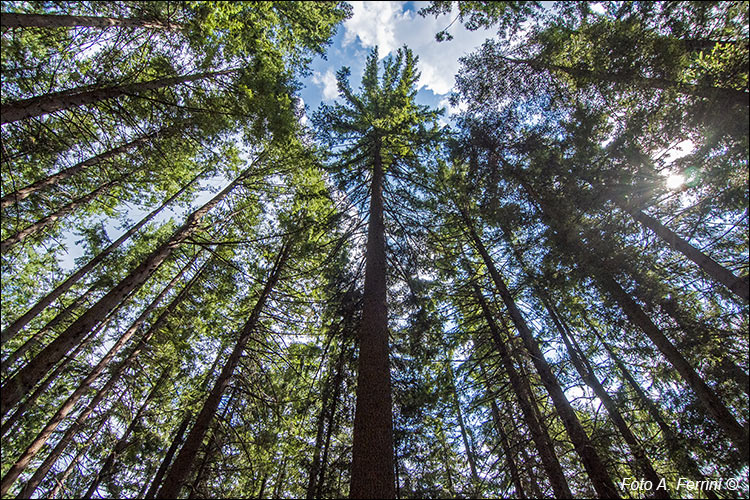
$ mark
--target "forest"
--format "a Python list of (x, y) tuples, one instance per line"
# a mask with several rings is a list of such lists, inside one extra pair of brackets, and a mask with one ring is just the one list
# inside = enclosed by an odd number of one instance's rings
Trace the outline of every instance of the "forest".
[(407, 2), (417, 20), (449, 20), (429, 37), (439, 50), (452, 46), (456, 29), (487, 34), (486, 41), (460, 59), (447, 109), (420, 102), (420, 57), (409, 47), (370, 47), (357, 62), (335, 68), (336, 97), (311, 108), (302, 100), (315, 61), (322, 61), (358, 4), (333, 1), (1, 1), (1, 17), (2, 480), (0, 497), (12, 498), (747, 498), (750, 448), (748, 172), (750, 35), (747, 1), (577, 2), (469, 1)]

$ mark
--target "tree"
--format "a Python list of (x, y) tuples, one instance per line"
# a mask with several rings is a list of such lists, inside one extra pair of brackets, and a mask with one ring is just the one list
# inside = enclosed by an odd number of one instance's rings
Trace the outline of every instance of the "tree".
[[(370, 174), (370, 198), (362, 318), (362, 325), (359, 334), (359, 367), (350, 498), (374, 497), (395, 498), (393, 459), (392, 403), (389, 360), (386, 267), (386, 240), (383, 202), (385, 178), (391, 170), (408, 167), (413, 158), (435, 138), (435, 129), (428, 131), (424, 125), (436, 119), (436, 113), (414, 103), (416, 91), (414, 86), (419, 76), (416, 69), (417, 58), (405, 47), (395, 57), (385, 59), (383, 77), (378, 76), (378, 50), (373, 50), (368, 57), (359, 95), (353, 92), (348, 84), (349, 70), (343, 67), (337, 74), (338, 88), (344, 103), (324, 108), (314, 119), (325, 140), (342, 150), (337, 153), (340, 176), (344, 184)], [(351, 145), (342, 145), (351, 140)]]

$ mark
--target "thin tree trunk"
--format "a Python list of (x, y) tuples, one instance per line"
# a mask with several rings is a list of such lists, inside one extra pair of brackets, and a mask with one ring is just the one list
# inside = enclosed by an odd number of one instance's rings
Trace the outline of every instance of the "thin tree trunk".
[(514, 486), (515, 492), (514, 497), (518, 498), (525, 499), (526, 495), (520, 479), (520, 475), (509, 444), (507, 436), (503, 429), (498, 406), (493, 398), (490, 396), (492, 414), (496, 429), (497, 429), (503, 451), (506, 458), (506, 464), (510, 473), (512, 482)]
[(58, 442), (47, 458), (36, 470), (32, 476), (24, 485), (21, 491), (16, 497), (18, 499), (30, 498), (46, 475), (68, 446), (93, 411), (112, 389), (119, 378), (120, 374), (116, 373), (110, 379), (97, 393), (87, 407), (80, 413), (75, 421), (66, 431), (62, 438)]
[(199, 209), (190, 214), (182, 226), (173, 234), (171, 238), (156, 249), (137, 267), (125, 278), (67, 328), (62, 334), (46, 347), (16, 375), (2, 386), (2, 406), (11, 406), (16, 403), (22, 394), (34, 387), (49, 369), (61, 359), (86, 333), (131, 292), (140, 287), (173, 252), (176, 248), (198, 229), (198, 224), (202, 218), (242, 181), (249, 175), (251, 166), (234, 181)]
[(112, 314), (99, 326), (95, 329), (67, 356), (58, 365), (33, 392), (17, 407), (15, 411), (2, 425), (2, 430), (0, 434), (4, 436), (20, 418), (24, 416), (27, 410), (34, 405), (39, 396), (45, 393), (50, 386), (64, 370), (68, 368), (69, 363), (77, 357), (78, 353), (90, 343), (109, 323), (116, 316)]
[(84, 495), (84, 498), (91, 498), (97, 489), (102, 479), (109, 475), (110, 471), (114, 465), (116, 458), (124, 451), (128, 444), (128, 439), (139, 422), (143, 414), (163, 384), (167, 379), (171, 371), (170, 368), (165, 368), (159, 378), (154, 384), (151, 390), (144, 401), (141, 405), (123, 434), (117, 441), (112, 450), (98, 472), (95, 476), (93, 481)]
[(747, 277), (741, 278), (736, 276), (729, 270), (695, 247), (668, 228), (655, 218), (637, 209), (628, 206), (628, 204), (616, 197), (611, 197), (617, 206), (631, 215), (638, 222), (655, 233), (660, 239), (692, 261), (717, 282), (723, 285), (746, 303), (750, 303), (750, 282)]
[(510, 384), (520, 407), (526, 424), (530, 432), (543, 466), (556, 497), (561, 498), (569, 498), (573, 496), (569, 488), (567, 481), (557, 457), (552, 441), (543, 424), (538, 418), (533, 408), (531, 388), (526, 378), (520, 376), (513, 364), (509, 351), (486, 301), (478, 286), (474, 283), (474, 291), (475, 297), (479, 303), (488, 326), (496, 348), (501, 357), (501, 361), (509, 379)]
[(504, 60), (513, 64), (525, 64), (536, 70), (560, 71), (576, 78), (582, 78), (610, 82), (617, 84), (628, 84), (636, 87), (662, 90), (673, 89), (680, 93), (697, 97), (706, 98), (716, 101), (722, 101), (746, 108), (750, 103), (750, 94), (743, 91), (729, 88), (707, 87), (661, 78), (652, 78), (635, 75), (626, 75), (614, 73), (607, 73), (566, 66), (556, 65), (532, 59), (516, 59), (499, 56)]
[(285, 457), (281, 462), (279, 469), (279, 471), (273, 493), (273, 498), (280, 498), (280, 494), (286, 474), (287, 457)]
[(148, 81), (94, 89), (74, 89), (30, 98), (16, 101), (10, 101), (0, 107), (2, 116), (0, 123), (8, 123), (95, 103), (107, 99), (116, 98), (126, 95), (133, 94), (137, 95), (146, 91), (190, 82), (213, 77), (226, 75), (238, 70), (230, 69), (221, 71), (200, 73), (157, 79)]
[(453, 481), (453, 476), (450, 460), (449, 447), (446, 439), (444, 430), (441, 428), (439, 432), (438, 439), (440, 441), (443, 453), (444, 459), (445, 470), (448, 493), (450, 494), (450, 497), (456, 497), (456, 494)]
[(70, 304), (34, 334), (21, 346), (4, 360), (2, 364), (4, 377), (8, 369), (30, 349), (41, 342), (45, 335), (57, 326), (61, 321), (65, 319), (74, 311), (87, 301), (88, 299), (99, 286), (99, 283), (95, 283), (79, 296)]
[[(665, 446), (672, 460), (686, 476), (693, 477), (703, 481), (704, 477), (695, 461), (689, 455), (681, 444), (681, 440), (667, 423), (658, 408), (645, 393), (629, 372), (622, 361), (603, 338), (599, 332), (591, 323), (585, 312), (582, 316), (588, 327), (594, 334), (605, 349), (627, 383), (635, 393), (640, 403), (660, 429)], [(704, 491), (708, 498), (715, 499), (718, 498), (712, 490)]]
[[(473, 482), (472, 491), (479, 487), (478, 486), (480, 482), (477, 472), (473, 451), (469, 441), (467, 431), (464, 420), (456, 387), (450, 359), (446, 359), (447, 369), (452, 389), (454, 405), (459, 425), (460, 432), (464, 446), (466, 458), (469, 464), (472, 481)], [(473, 491), (473, 495), (477, 495), (477, 492)]]
[[(325, 437), (324, 434), (326, 421), (328, 414), (328, 407), (332, 383), (333, 375), (330, 370), (332, 363), (329, 363), (329, 370), (323, 390), (321, 401), (321, 406), (318, 418), (316, 430), (316, 436), (313, 455), (305, 498), (310, 499), (315, 498), (315, 495), (320, 468), (321, 455)], [(343, 354), (343, 347), (339, 356)]]
[(25, 28), (32, 27), (41, 28), (86, 27), (102, 28), (115, 27), (142, 28), (160, 30), (167, 30), (175, 28), (180, 25), (165, 24), (156, 20), (141, 18), (119, 18), (92, 16), (37, 14), (28, 14), (4, 12), (0, 16), (0, 26), (8, 28)]
[(747, 432), (737, 421), (729, 410), (672, 343), (651, 320), (642, 309), (622, 288), (604, 268), (594, 265), (588, 270), (589, 274), (593, 275), (607, 293), (614, 298), (627, 315), (630, 320), (646, 334), (692, 389), (703, 406), (724, 431), (726, 435), (746, 460), (750, 451), (750, 445)]
[(92, 166), (98, 165), (104, 161), (168, 132), (173, 132), (177, 130), (175, 126), (169, 126), (148, 134), (141, 136), (121, 145), (106, 151), (52, 175), (39, 180), (25, 187), (10, 193), (0, 199), (0, 208), (5, 209), (23, 200), (33, 194), (39, 191), (58, 184), (62, 181)]
[[(48, 493), (46, 497), (49, 498), (54, 498), (63, 486), (64, 482), (72, 471), (77, 461), (85, 457), (87, 452), (91, 447), (96, 437), (104, 427), (108, 420), (108, 416), (106, 413), (100, 417), (94, 427), (95, 429), (87, 436), (82, 439), (87, 443), (77, 452), (76, 456), (68, 466), (61, 477), (55, 480), (55, 486)], [(120, 393), (116, 406), (121, 401), (126, 391)]]
[[(528, 477), (527, 485), (532, 494), (532, 498), (542, 498), (543, 496), (537, 475), (535, 471), (535, 467), (538, 462), (530, 457), (525, 446), (520, 446), (520, 452), (522, 456), (523, 464), (526, 464), (526, 473)], [(538, 457), (534, 457), (535, 460)]]
[(269, 296), (272, 292), (279, 278), (291, 248), (291, 244), (285, 243), (280, 251), (272, 270), (246, 323), (241, 331), (236, 345), (228, 360), (224, 364), (221, 373), (216, 381), (180, 451), (168, 473), (156, 498), (177, 498), (184, 481), (192, 467), (193, 461), (220, 403), (222, 395), (230, 380), (245, 348), (256, 328), (261, 313)]
[(551, 397), (557, 411), (596, 491), (601, 497), (610, 498), (619, 498), (619, 494), (605, 466), (594, 447), (544, 357), (526, 322), (511, 295), (505, 283), (481, 241), (478, 237), (471, 221), (463, 210), (459, 208), (469, 235), (486, 266), (495, 285), (517, 329), (537, 371), (544, 385)]
[(0, 252), (4, 253), (17, 244), (21, 242), (26, 238), (36, 234), (54, 223), (61, 218), (69, 214), (82, 206), (86, 205), (100, 195), (113, 187), (121, 178), (106, 183), (84, 196), (72, 201), (55, 212), (41, 219), (22, 230), (0, 242)]
[(98, 266), (101, 262), (134, 234), (155, 217), (167, 206), (182, 194), (203, 175), (203, 172), (195, 176), (192, 180), (171, 196), (166, 199), (161, 205), (150, 213), (103, 250), (44, 297), (37, 302), (33, 307), (2, 332), (2, 340), (3, 344), (21, 330), (35, 317), (91, 270)]
[[(63, 404), (5, 476), (0, 487), (0, 494), (5, 495), (17, 478), (41, 449), (54, 431), (65, 418), (75, 407), (80, 398), (86, 394), (91, 386), (98, 378), (126, 343), (137, 331), (150, 314), (159, 304), (198, 257), (198, 252), (193, 258), (169, 283), (123, 334)], [(147, 340), (145, 336), (138, 345), (142, 347)], [(141, 350), (137, 347), (133, 352)], [(130, 355), (127, 359), (131, 359)]]
[[(234, 399), (236, 391), (234, 387), (230, 391), (219, 421), (214, 422), (210, 430), (210, 435), (204, 448), (202, 460), (192, 484), (187, 498), (192, 499), (197, 497), (199, 493), (198, 489), (205, 478), (206, 468), (216, 447), (220, 448), (221, 444), (217, 442), (217, 435), (221, 421), (225, 420)], [(209, 496), (204, 494), (204, 498)]]
[(350, 498), (376, 498), (389, 499), (395, 497), (394, 454), (391, 385), (389, 359), (386, 287), (386, 249), (383, 204), (383, 183), (384, 173), (378, 145), (375, 154), (372, 174), (371, 197), (366, 250), (365, 278), (362, 315), (359, 337), (360, 348), (356, 395), (356, 404), (353, 435), (353, 454), (351, 470)]
[[(173, 457), (183, 440), (184, 434), (192, 418), (192, 412), (186, 409), (186, 413), (181, 423), (173, 436), (170, 446), (157, 471), (149, 486), (148, 490), (143, 497), (150, 500), (154, 498), (171, 463)], [(197, 394), (202, 394), (206, 391), (213, 375), (217, 368), (224, 352), (224, 344), (222, 344), (212, 364), (211, 368), (207, 371), (199, 389)]]
[[(346, 359), (351, 357), (351, 352), (346, 349), (346, 339), (341, 345), (341, 352), (338, 359), (336, 369), (336, 374), (334, 380), (334, 390), (328, 414), (328, 422), (318, 478), (316, 498), (324, 498), (323, 488), (332, 436), (336, 427), (336, 423), (337, 407), (340, 399), (342, 387), (344, 363)], [(347, 316), (351, 321), (352, 311), (348, 310)]]
[[(86, 345), (96, 339), (97, 334), (105, 331), (108, 325), (117, 315), (122, 308), (126, 305), (126, 300), (119, 304), (106, 316), (104, 320), (95, 326), (84, 338), (81, 342), (77, 343), (73, 350), (68, 354), (62, 358), (62, 360), (54, 370), (50, 369), (53, 374), (59, 374), (64, 368), (67, 369), (68, 364), (76, 358), (76, 354)], [(3, 416), (14, 406), (1, 406), (0, 411)], [(41, 384), (42, 386), (50, 383), (55, 382), (54, 376), (48, 376), (45, 383)], [(39, 395), (39, 389), (37, 388), (31, 395)], [(19, 409), (28, 405), (28, 401), (24, 404), (19, 406)], [(21, 370), (21, 368), (12, 375), (14, 378)]]
[(55, 498), (80, 459), (84, 457), (91, 445), (91, 442), (78, 451), (76, 455), (70, 462), (63, 473), (59, 477), (55, 479), (55, 485), (46, 496), (47, 499), (51, 499)]
[(536, 193), (520, 174), (516, 176), (519, 181), (529, 195), (538, 205), (543, 216), (554, 231), (565, 239), (567, 246), (577, 252), (579, 265), (583, 272), (593, 278), (602, 290), (614, 300), (625, 313), (629, 320), (645, 333), (666, 359), (678, 372), (695, 394), (698, 400), (707, 412), (724, 431), (729, 440), (738, 450), (741, 457), (748, 457), (750, 453), (750, 437), (715, 393), (694, 369), (681, 353), (654, 323), (638, 304), (618, 283), (598, 256), (590, 251), (573, 231), (569, 231), (554, 211), (550, 209), (544, 199)]
[[(594, 392), (602, 402), (615, 425), (635, 458), (637, 467), (633, 468), (635, 473), (640, 471), (644, 478), (657, 485), (660, 483), (660, 479), (643, 449), (641, 444), (627, 425), (615, 403), (600, 382), (589, 362), (580, 350), (574, 347), (575, 339), (556, 308), (546, 290), (536, 282), (537, 278), (527, 265), (522, 254), (512, 241), (512, 234), (507, 226), (501, 222), (502, 229), (506, 236), (513, 253), (521, 267), (533, 282), (532, 286), (542, 302), (560, 335), (565, 345), (572, 363), (581, 378)], [(669, 498), (668, 491), (659, 489), (654, 491), (654, 498)]]
[[(543, 302), (565, 345), (571, 361), (579, 375), (601, 401), (619, 432), (625, 441), (636, 462), (635, 467), (631, 465), (634, 472), (640, 472), (643, 478), (655, 485), (660, 484), (660, 478), (654, 469), (641, 444), (632, 432), (625, 421), (616, 404), (602, 385), (585, 356), (574, 344), (575, 340), (559, 313), (549, 301), (549, 297), (542, 297)], [(653, 493), (653, 498), (669, 498), (668, 490), (656, 489)]]
[(175, 432), (168, 450), (160, 465), (160, 466), (151, 482), (148, 490), (143, 497), (146, 499), (153, 499), (157, 491), (177, 449), (181, 443), (185, 432), (192, 418), (192, 414), (189, 411), (185, 416)]
[[(687, 334), (690, 339), (697, 341), (709, 332), (709, 328), (692, 318), (672, 299), (661, 299), (658, 303), (662, 310), (672, 317), (682, 330)], [(732, 378), (739, 387), (746, 394), (750, 395), (750, 378), (747, 373), (722, 351), (723, 346), (715, 344), (712, 339), (702, 341), (705, 343), (712, 343), (708, 347), (719, 356), (721, 369), (728, 377)]]
[(315, 494), (317, 483), (318, 475), (320, 471), (320, 461), (324, 438), (325, 422), (327, 411), (328, 386), (326, 386), (323, 395), (322, 403), (317, 423), (316, 438), (314, 446), (313, 458), (310, 470), (305, 499), (311, 499), (315, 498)]

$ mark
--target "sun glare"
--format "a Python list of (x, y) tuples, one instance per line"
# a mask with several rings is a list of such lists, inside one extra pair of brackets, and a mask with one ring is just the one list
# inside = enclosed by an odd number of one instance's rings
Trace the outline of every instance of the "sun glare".
[(673, 190), (679, 189), (683, 185), (685, 181), (685, 177), (680, 174), (670, 174), (666, 180), (666, 185), (668, 189)]

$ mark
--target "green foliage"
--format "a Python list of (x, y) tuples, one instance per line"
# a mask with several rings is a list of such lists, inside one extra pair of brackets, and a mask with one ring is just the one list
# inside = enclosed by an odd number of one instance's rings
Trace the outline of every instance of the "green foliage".
[[(6, 1), (2, 12), (127, 19), (132, 26), (4, 28), (2, 34), (2, 103), (219, 71), (228, 72), (146, 91), (136, 91), (2, 126), (2, 197), (77, 165), (84, 168), (2, 208), (1, 235), (7, 238), (111, 181), (108, 190), (2, 254), (2, 329), (7, 328), (73, 272), (96, 257), (125, 231), (182, 189), (186, 190), (34, 317), (2, 347), (2, 385), (111, 291), (181, 227), (186, 217), (241, 174), (243, 178), (141, 286), (99, 318), (101, 330), (69, 358), (26, 410), (4, 414), (2, 471), (4, 475), (109, 348), (178, 273), (183, 273), (76, 408), (83, 407), (111, 376), (119, 377), (33, 494), (82, 497), (163, 371), (169, 374), (141, 415), (95, 497), (143, 498), (170, 447), (184, 440), (257, 301), (282, 248), (290, 249), (282, 271), (224, 393), (180, 495), (194, 497), (335, 498), (348, 496), (363, 291), (364, 232), (370, 181), (376, 161), (383, 166), (390, 347), (398, 492), (400, 498), (510, 497), (555, 495), (511, 377), (512, 367), (527, 385), (522, 390), (549, 436), (574, 496), (594, 497), (591, 481), (490, 273), (493, 263), (612, 481), (634, 475), (634, 450), (590, 386), (593, 376), (600, 382), (660, 477), (743, 476), (748, 459), (672, 363), (600, 278), (605, 271), (682, 356), (740, 426), (748, 426), (748, 304), (673, 244), (679, 238), (745, 283), (748, 275), (748, 2), (557, 2), (552, 8), (537, 2), (430, 2), (421, 16), (454, 16), (436, 38), (448, 42), (453, 21), (471, 30), (496, 28), (497, 36), (463, 59), (452, 103), (467, 105), (453, 129), (437, 125), (442, 112), (417, 103), (418, 59), (406, 46), (380, 61), (376, 48), (367, 57), (360, 88), (352, 90), (347, 66), (337, 72), (339, 99), (314, 113), (314, 138), (299, 125), (297, 93), (312, 57), (322, 54), (351, 7), (343, 2), (130, 2)], [(6, 495), (14, 497), (77, 416), (72, 411)], [(118, 365), (147, 334), (150, 338), (131, 366)], [(660, 235), (633, 216), (646, 214), (670, 231)], [(489, 253), (489, 261), (480, 260), (471, 230)], [(680, 142), (690, 150), (676, 160), (671, 153)], [(138, 139), (137, 143), (97, 161), (96, 157)], [(587, 375), (572, 361), (586, 360)]]

